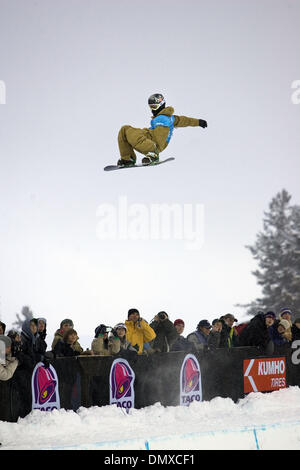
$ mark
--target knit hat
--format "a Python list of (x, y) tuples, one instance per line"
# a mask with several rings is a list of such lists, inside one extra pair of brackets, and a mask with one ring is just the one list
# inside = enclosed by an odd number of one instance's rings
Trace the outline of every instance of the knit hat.
[(6, 349), (8, 347), (11, 346), (11, 341), (10, 337), (4, 335), (0, 335), (0, 341), (4, 342), (5, 346)]
[(126, 330), (127, 331), (126, 325), (123, 323), (119, 323), (115, 325), (114, 329), (122, 328)]
[(174, 326), (181, 324), (184, 326), (185, 326), (185, 324), (183, 320), (181, 319), (176, 319), (174, 322)]
[(283, 314), (287, 313), (292, 316), (292, 313), (290, 309), (288, 308), (282, 308), (279, 313), (280, 316), (282, 317)]
[(68, 324), (73, 328), (74, 326), (73, 321), (70, 319), (64, 319), (60, 324), (60, 328), (62, 328), (64, 324)]
[(134, 313), (138, 313), (136, 314), (140, 315), (138, 310), (134, 308), (130, 309), (129, 308), (128, 315), (128, 319), (130, 315)]
[(269, 317), (274, 319), (275, 321), (276, 317), (276, 316), (274, 312), (273, 311), (269, 311), (265, 313), (264, 316), (265, 318)]
[(289, 321), (285, 319), (281, 319), (279, 323), (279, 325), (283, 326), (286, 330), (290, 328), (290, 323)]

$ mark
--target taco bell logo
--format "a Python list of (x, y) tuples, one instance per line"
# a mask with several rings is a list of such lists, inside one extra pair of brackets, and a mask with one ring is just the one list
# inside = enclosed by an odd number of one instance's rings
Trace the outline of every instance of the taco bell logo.
[(32, 409), (39, 409), (43, 411), (49, 411), (60, 408), (60, 401), (58, 387), (58, 380), (56, 372), (52, 365), (49, 366), (49, 368), (45, 368), (42, 362), (39, 362), (36, 366), (33, 372), (32, 379)]
[(134, 408), (134, 385), (135, 375), (128, 362), (124, 359), (117, 358), (113, 363), (111, 367), (110, 374), (110, 404), (115, 404), (119, 407), (126, 409), (126, 412), (129, 413), (129, 409)]
[(202, 401), (202, 391), (201, 374), (199, 362), (195, 356), (189, 353), (185, 358), (181, 368), (180, 379), (180, 405), (187, 406), (193, 401)]

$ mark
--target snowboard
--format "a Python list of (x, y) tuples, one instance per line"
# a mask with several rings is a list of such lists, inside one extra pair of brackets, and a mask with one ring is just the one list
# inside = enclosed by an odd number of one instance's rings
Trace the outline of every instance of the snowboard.
[(128, 168), (150, 167), (156, 166), (176, 159), (173, 157), (166, 158), (168, 159), (157, 161), (159, 162), (154, 162), (148, 165), (136, 164), (131, 166), (127, 166), (109, 165), (105, 167), (104, 166), (104, 171), (110, 171), (123, 169)]

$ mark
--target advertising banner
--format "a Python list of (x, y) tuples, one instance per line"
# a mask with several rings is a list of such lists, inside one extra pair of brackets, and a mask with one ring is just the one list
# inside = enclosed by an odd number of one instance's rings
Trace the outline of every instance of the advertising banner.
[(201, 372), (199, 363), (196, 357), (192, 354), (188, 354), (185, 358), (181, 368), (180, 377), (180, 405), (184, 406), (188, 406), (193, 401), (202, 401), (202, 391)]
[(244, 374), (244, 393), (256, 392), (271, 391), (277, 390), (281, 388), (286, 388), (287, 384), (286, 379), (286, 362), (285, 357), (281, 357), (277, 358), (268, 358), (250, 359), (244, 360), (243, 368)]
[(42, 362), (39, 362), (35, 367), (32, 376), (32, 409), (39, 409), (43, 411), (50, 411), (54, 409), (60, 409), (60, 401), (58, 385), (58, 378), (54, 368), (51, 364), (49, 368), (45, 368)]
[(127, 361), (121, 358), (117, 358), (113, 363), (110, 370), (110, 404), (117, 404), (117, 406), (123, 408), (128, 413), (131, 408), (134, 408), (134, 384), (135, 376), (134, 372)]

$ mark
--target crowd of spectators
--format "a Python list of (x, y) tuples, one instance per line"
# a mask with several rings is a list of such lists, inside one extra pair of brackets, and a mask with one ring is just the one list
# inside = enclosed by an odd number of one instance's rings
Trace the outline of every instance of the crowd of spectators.
[(169, 353), (180, 351), (195, 353), (200, 351), (249, 346), (257, 347), (263, 354), (273, 354), (284, 353), (290, 348), (293, 341), (300, 340), (300, 318), (294, 318), (291, 309), (283, 308), (277, 315), (272, 311), (263, 312), (259, 311), (250, 321), (235, 325), (238, 321), (234, 315), (230, 313), (215, 319), (211, 323), (206, 319), (201, 319), (194, 331), (184, 337), (185, 321), (179, 318), (173, 322), (165, 311), (158, 312), (149, 323), (144, 319), (136, 308), (132, 308), (128, 312), (126, 321), (118, 323), (112, 327), (103, 323), (96, 326), (90, 349), (84, 350), (80, 344), (77, 332), (71, 319), (65, 319), (61, 321), (60, 328), (56, 330), (50, 349), (47, 342), (47, 320), (42, 317), (24, 321), (21, 332), (10, 330), (5, 335), (6, 325), (0, 321), (0, 380), (5, 381), (11, 378), (18, 366), (32, 369), (36, 363), (43, 362), (47, 368), (51, 359), (59, 357), (68, 357), (84, 355), (99, 356), (111, 356), (122, 354), (128, 357), (142, 354), (147, 355), (158, 353)]

